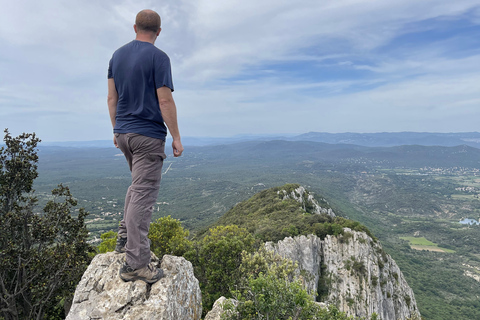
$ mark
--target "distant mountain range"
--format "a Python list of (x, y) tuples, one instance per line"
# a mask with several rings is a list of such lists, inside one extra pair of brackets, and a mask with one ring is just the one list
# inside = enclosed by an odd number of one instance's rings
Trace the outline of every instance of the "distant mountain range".
[(352, 144), (373, 147), (385, 147), (407, 145), (440, 146), (454, 146), (465, 145), (480, 148), (480, 132), (458, 133), (438, 133), (416, 132), (402, 132), (390, 133), (386, 132), (380, 133), (339, 133), (335, 134), (329, 133), (311, 132), (305, 134), (299, 135), (287, 140), (296, 141), (311, 141), (335, 144)]
[[(320, 142), (332, 144), (344, 144), (357, 145), (371, 147), (388, 147), (406, 145), (439, 146), (453, 146), (466, 145), (480, 149), (480, 132), (451, 133), (406, 132), (359, 133), (336, 133), (310, 132), (305, 134), (295, 135), (284, 134), (274, 135), (239, 135), (231, 137), (183, 137), (183, 144), (186, 146), (202, 146), (223, 145), (251, 141), (270, 141), (275, 140)], [(113, 146), (112, 140), (98, 140), (96, 141), (51, 142), (42, 142), (41, 146), (80, 147), (103, 148)]]

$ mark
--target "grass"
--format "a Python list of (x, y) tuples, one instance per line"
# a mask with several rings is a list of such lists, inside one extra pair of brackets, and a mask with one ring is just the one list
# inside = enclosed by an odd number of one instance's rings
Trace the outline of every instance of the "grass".
[(435, 251), (436, 252), (454, 253), (455, 251), (453, 250), (439, 247), (438, 245), (428, 240), (424, 237), (415, 237), (410, 236), (406, 237), (398, 237), (403, 240), (409, 241), (410, 246), (412, 249), (419, 250)]
[(455, 194), (451, 195), (451, 198), (457, 200), (472, 200), (476, 199), (473, 193), (471, 194)]

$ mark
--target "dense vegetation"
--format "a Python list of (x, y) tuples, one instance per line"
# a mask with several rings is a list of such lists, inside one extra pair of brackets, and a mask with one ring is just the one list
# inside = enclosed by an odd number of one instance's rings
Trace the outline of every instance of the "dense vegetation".
[[(301, 206), (299, 202), (292, 198), (285, 198), (285, 194), (289, 194), (301, 186), (297, 184), (287, 184), (287, 185), (276, 187), (261, 191), (249, 199), (237, 204), (218, 220), (214, 225), (237, 225), (246, 229), (257, 238), (263, 241), (278, 241), (290, 236), (314, 234), (323, 239), (329, 234), (334, 235), (343, 234), (343, 228), (347, 227), (353, 230), (366, 232), (373, 238), (375, 238), (366, 227), (355, 221), (338, 216), (332, 217), (325, 214), (311, 214), (311, 204), (306, 201), (306, 209)], [(327, 202), (323, 201), (321, 204), (323, 208), (328, 209), (330, 208)]]
[(66, 300), (71, 300), (73, 291), (90, 261), (89, 253), (94, 251), (87, 243), (88, 231), (84, 223), (86, 212), (80, 209), (75, 219), (71, 214), (77, 203), (67, 188), (61, 185), (52, 191), (52, 196), (41, 212), (34, 211), (37, 200), (32, 191), (33, 180), (37, 177), (37, 160), (36, 146), (39, 141), (34, 134), (23, 134), (15, 138), (5, 130), (5, 147), (0, 148), (0, 318), (5, 320), (26, 319), (56, 319), (65, 317), (63, 306)]

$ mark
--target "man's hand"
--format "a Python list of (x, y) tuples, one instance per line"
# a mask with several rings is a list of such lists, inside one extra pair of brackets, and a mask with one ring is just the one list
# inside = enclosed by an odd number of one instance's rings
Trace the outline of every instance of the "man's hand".
[(116, 148), (118, 148), (118, 147), (115, 135), (113, 137), (113, 142)]
[(180, 157), (182, 154), (184, 150), (183, 146), (180, 140), (173, 140), (172, 145), (172, 146), (174, 157)]

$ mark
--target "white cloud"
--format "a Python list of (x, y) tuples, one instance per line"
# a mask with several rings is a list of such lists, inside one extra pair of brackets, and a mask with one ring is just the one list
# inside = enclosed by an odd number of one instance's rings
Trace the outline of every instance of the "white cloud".
[[(361, 131), (420, 130), (423, 125), (434, 131), (448, 130), (453, 131), (464, 125), (475, 131), (473, 118), (478, 116), (478, 77), (480, 66), (478, 44), (473, 43), (473, 50), (457, 55), (456, 43), (464, 41), (459, 34), (432, 42), (397, 48), (393, 40), (401, 36), (436, 28), (444, 22), (470, 19), (469, 24), (480, 24), (478, 0), (443, 1), (393, 0), (292, 1), (280, 0), (253, 1), (169, 0), (160, 2), (127, 0), (113, 1), (46, 0), (41, 2), (29, 0), (4, 2), (0, 15), (0, 126), (21, 128), (24, 132), (36, 127), (52, 141), (56, 135), (62, 140), (108, 139), (110, 130), (105, 101), (107, 63), (114, 50), (134, 38), (132, 27), (136, 13), (143, 8), (155, 9), (162, 15), (162, 32), (156, 44), (169, 54), (172, 60), (177, 103), (183, 135), (226, 135), (248, 132)], [(292, 75), (292, 69), (299, 64), (307, 70), (330, 71), (335, 78)], [(386, 54), (381, 50), (388, 45), (394, 46)]]

